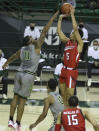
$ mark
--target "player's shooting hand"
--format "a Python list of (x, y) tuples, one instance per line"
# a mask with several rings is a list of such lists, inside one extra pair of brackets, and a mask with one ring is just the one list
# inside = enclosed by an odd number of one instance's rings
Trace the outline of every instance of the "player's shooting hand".
[(34, 123), (29, 126), (30, 131), (32, 131), (32, 129), (36, 127), (36, 124)]

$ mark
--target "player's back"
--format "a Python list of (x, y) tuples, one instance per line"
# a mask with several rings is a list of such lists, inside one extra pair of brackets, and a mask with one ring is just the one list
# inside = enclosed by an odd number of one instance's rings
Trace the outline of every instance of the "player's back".
[(75, 42), (68, 41), (65, 47), (64, 52), (64, 65), (67, 67), (72, 68), (76, 68), (78, 64), (79, 56), (78, 50), (77, 47), (77, 42), (73, 43)]
[(65, 109), (62, 113), (62, 122), (63, 126), (66, 131), (86, 131), (85, 126), (85, 119), (80, 109), (78, 108), (67, 108), (69, 109)]
[(22, 71), (26, 71), (35, 72), (37, 70), (38, 62), (39, 64), (40, 55), (35, 52), (35, 48), (34, 45), (30, 44), (32, 45), (22, 47), (21, 50), (20, 56), (21, 62), (20, 68), (17, 70)]
[(54, 97), (54, 105), (53, 103), (50, 107), (50, 109), (52, 113), (54, 118), (54, 122), (56, 123), (58, 113), (62, 111), (64, 108), (63, 102), (61, 97), (58, 92), (50, 92), (49, 94)]

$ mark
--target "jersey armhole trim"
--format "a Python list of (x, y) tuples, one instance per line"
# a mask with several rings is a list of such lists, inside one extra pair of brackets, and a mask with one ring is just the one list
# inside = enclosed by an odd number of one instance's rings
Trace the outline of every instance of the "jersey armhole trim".
[(83, 114), (81, 108), (80, 111), (84, 119), (85, 119), (84, 115)]

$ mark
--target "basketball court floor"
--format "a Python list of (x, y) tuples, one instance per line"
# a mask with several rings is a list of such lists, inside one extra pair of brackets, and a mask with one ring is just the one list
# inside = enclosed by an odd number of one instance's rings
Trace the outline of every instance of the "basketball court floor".
[[(27, 102), (25, 108), (25, 109), (22, 120), (21, 125), (21, 131), (29, 131), (29, 128), (28, 128), (31, 123), (35, 122), (35, 121), (38, 117), (42, 111), (43, 107), (43, 100), (46, 96), (47, 98), (46, 86), (43, 86), (42, 83), (39, 86), (35, 85), (33, 86), (33, 90), (30, 97)], [(83, 87), (77, 86), (77, 95), (79, 98), (80, 102), (79, 106), (84, 109), (88, 109), (90, 112), (94, 117), (99, 124), (99, 88), (95, 87), (91, 87), (89, 91), (88, 92), (86, 86)], [(12, 131), (14, 130), (10, 128), (9, 129), (7, 125), (8, 123), (9, 113), (10, 107), (10, 103), (13, 96), (13, 84), (9, 84), (8, 87), (8, 100), (0, 99), (0, 131)], [(49, 109), (49, 111), (48, 114), (45, 120), (44, 120), (35, 128), (31, 131), (48, 131), (53, 122), (53, 118), (51, 113)], [(86, 127), (87, 131), (94, 131), (94, 130), (88, 121), (86, 121)], [(45, 75), (41, 77), (45, 80), (49, 80), (48, 79), (53, 77), (53, 75), (51, 74), (45, 74)], [(83, 80), (87, 78), (84, 76), (78, 76), (80, 77), (78, 78)], [(14, 77), (11, 73), (9, 77)], [(58, 86), (57, 89), (58, 91)], [(16, 113), (15, 116), (16, 118)]]

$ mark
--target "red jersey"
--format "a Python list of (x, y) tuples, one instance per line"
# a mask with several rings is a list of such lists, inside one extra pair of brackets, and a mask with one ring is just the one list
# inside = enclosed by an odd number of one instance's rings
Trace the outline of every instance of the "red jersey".
[(73, 43), (75, 42), (68, 41), (65, 47), (64, 52), (64, 66), (71, 68), (76, 68), (78, 65), (79, 59), (79, 55), (77, 47), (77, 42)]
[(85, 119), (80, 109), (78, 108), (71, 108), (64, 110), (62, 113), (62, 124), (65, 130), (66, 131), (86, 131), (85, 126)]

